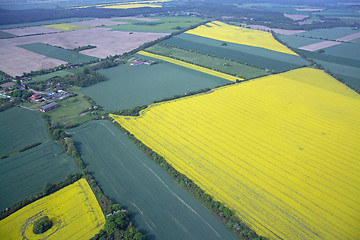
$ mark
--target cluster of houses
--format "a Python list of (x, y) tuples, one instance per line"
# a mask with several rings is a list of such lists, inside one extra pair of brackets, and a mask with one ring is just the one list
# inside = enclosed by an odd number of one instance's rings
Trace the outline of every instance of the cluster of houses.
[(157, 62), (151, 60), (147, 60), (143, 61), (142, 58), (139, 58), (135, 60), (135, 62), (130, 64), (131, 66), (135, 66), (143, 64), (150, 65), (154, 64), (155, 63)]
[(45, 101), (58, 99), (61, 100), (66, 98), (70, 96), (71, 96), (71, 94), (61, 89), (60, 89), (56, 91), (58, 92), (53, 92), (45, 94), (36, 93), (30, 97), (31, 100), (37, 102), (43, 102)]

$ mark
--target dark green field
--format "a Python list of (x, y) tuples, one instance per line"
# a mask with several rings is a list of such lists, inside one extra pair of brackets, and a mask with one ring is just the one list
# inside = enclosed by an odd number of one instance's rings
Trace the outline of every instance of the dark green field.
[(112, 30), (122, 31), (145, 32), (161, 32), (168, 33), (181, 30), (200, 23), (206, 21), (200, 18), (194, 17), (165, 17), (157, 16), (152, 18), (157, 20), (153, 21), (141, 21), (130, 19), (121, 19), (117, 21), (124, 22), (128, 22), (128, 24), (123, 24), (114, 26), (110, 26), (107, 28), (112, 28)]
[(52, 46), (42, 43), (29, 43), (31, 44), (17, 45), (20, 47), (33, 52), (52, 58), (53, 58), (68, 62), (72, 64), (77, 64), (86, 63), (90, 61), (96, 60), (97, 58), (78, 53), (73, 51), (57, 47)]
[(247, 65), (231, 60), (229, 60), (195, 52), (166, 45), (162, 44), (158, 44), (146, 49), (146, 51), (165, 56), (177, 59), (197, 65), (205, 67), (210, 69), (214, 69), (221, 72), (240, 77), (244, 79), (249, 79), (258, 77), (263, 76), (269, 74), (263, 69)]
[(2, 210), (9, 207), (17, 202), (42, 191), (45, 182), (55, 183), (63, 179), (70, 173), (78, 172), (79, 169), (71, 157), (64, 153), (60, 145), (52, 141), (50, 141), (28, 150), (0, 160), (0, 209)]
[(66, 18), (64, 19), (59, 19), (43, 21), (34, 22), (22, 23), (16, 24), (0, 25), (0, 29), (18, 28), (34, 26), (48, 25), (51, 24), (68, 23), (73, 22), (85, 20), (90, 20), (94, 18)]
[(88, 169), (93, 175), (106, 195), (132, 212), (134, 224), (146, 235), (147, 239), (169, 239), (173, 240), (188, 239), (236, 239), (236, 237), (202, 205), (184, 190), (166, 173), (152, 161), (109, 121), (93, 121), (73, 129), (71, 134), (79, 148), (82, 157), (86, 164)]
[(353, 28), (347, 27), (336, 27), (338, 28), (318, 29), (309, 31), (297, 34), (296, 35), (310, 38), (314, 38), (326, 40), (335, 40), (339, 38), (344, 37), (358, 32), (360, 31)]
[(35, 143), (42, 142), (46, 141), (50, 139), (47, 130), (45, 122), (42, 118), (39, 113), (22, 108), (18, 107), (13, 107), (0, 113), (0, 156), (1, 156), (15, 152), (22, 148), (30, 145)]
[[(324, 54), (329, 55), (351, 59), (360, 61), (360, 46), (356, 44), (350, 43), (342, 43), (339, 45), (337, 45), (330, 47), (324, 49)], [(356, 65), (360, 67), (360, 64)]]
[[(98, 72), (104, 75), (109, 80), (81, 89), (81, 92), (89, 96), (98, 104), (108, 110), (120, 110), (153, 103), (153, 101), (162, 99), (206, 88), (211, 88), (229, 83), (230, 81), (190, 69), (167, 62), (151, 65), (151, 66), (142, 64), (137, 66), (121, 65), (107, 69), (101, 70)], [(145, 60), (150, 58), (143, 57)]]
[(3, 31), (0, 31), (0, 39), (4, 39), (16, 37), (18, 35), (11, 34), (7, 32)]
[(255, 47), (231, 43), (227, 43), (227, 46), (222, 46), (222, 41), (202, 37), (189, 34), (181, 34), (164, 41), (165, 44), (190, 50), (223, 58), (231, 59), (237, 61), (260, 67), (266, 69), (270, 69), (276, 72), (284, 71), (306, 65), (308, 63), (299, 56), (282, 53), (266, 49)]
[(312, 44), (324, 41), (320, 39), (309, 38), (307, 37), (302, 37), (294, 35), (285, 35), (277, 34), (277, 36), (281, 41), (285, 42), (291, 47), (296, 48), (301, 47)]

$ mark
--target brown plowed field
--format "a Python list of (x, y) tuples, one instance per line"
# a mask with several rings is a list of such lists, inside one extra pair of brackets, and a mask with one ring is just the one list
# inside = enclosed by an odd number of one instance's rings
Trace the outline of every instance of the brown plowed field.
[(20, 75), (24, 72), (28, 72), (33, 71), (50, 68), (65, 63), (65, 62), (40, 55), (17, 47), (17, 45), (40, 42), (56, 46), (60, 46), (66, 49), (73, 49), (81, 46), (94, 45), (98, 47), (84, 51), (81, 53), (96, 57), (104, 58), (110, 55), (122, 54), (122, 53), (130, 51), (147, 42), (155, 40), (166, 35), (165, 33), (156, 33), (134, 32), (133, 34), (129, 34), (129, 32), (117, 31), (111, 31), (107, 28), (90, 28), (81, 30), (41, 35), (37, 35), (8, 39), (0, 39), (0, 70), (1, 70), (12, 76), (16, 76)]

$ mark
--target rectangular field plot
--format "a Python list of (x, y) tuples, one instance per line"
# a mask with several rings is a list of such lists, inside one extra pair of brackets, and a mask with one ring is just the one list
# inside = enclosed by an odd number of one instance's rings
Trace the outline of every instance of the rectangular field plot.
[[(360, 46), (356, 44), (348, 43), (342, 43), (339, 45), (335, 46), (324, 49), (324, 54), (340, 57), (352, 59), (359, 61), (360, 59)], [(360, 62), (358, 62), (358, 65), (360, 69)]]
[(359, 30), (355, 30), (354, 28), (348, 27), (336, 27), (338, 28), (320, 29), (312, 30), (310, 31), (297, 34), (295, 35), (299, 36), (315, 38), (321, 38), (325, 40), (334, 40), (359, 32)]
[(221, 72), (233, 75), (245, 79), (253, 78), (269, 74), (265, 70), (256, 67), (250, 66), (234, 61), (207, 55), (183, 49), (177, 48), (162, 44), (158, 44), (146, 49), (146, 51), (177, 59), (194, 64), (205, 67), (209, 69), (215, 69)]
[(133, 18), (122, 18), (115, 21), (126, 22), (128, 23), (115, 26), (108, 26), (114, 30), (120, 31), (149, 32), (162, 32), (166, 33), (178, 31), (200, 23), (205, 21), (203, 19), (195, 17), (164, 17), (158, 16), (160, 17), (148, 18), (154, 20), (152, 21), (147, 20), (145, 21), (137, 20)]
[(48, 45), (44, 43), (36, 42), (38, 43), (31, 43), (17, 46), (27, 50), (52, 58), (64, 61), (73, 64), (77, 64), (86, 63), (90, 61), (96, 60), (97, 58), (78, 53), (73, 51), (61, 48)]
[[(265, 69), (270, 69), (274, 71), (283, 71), (299, 67), (307, 64), (307, 62), (297, 55), (293, 55), (274, 51), (262, 48), (221, 41), (189, 34), (184, 33), (166, 40), (163, 43), (168, 45), (190, 50), (223, 58), (230, 59)], [(226, 46), (222, 45), (226, 42)]]
[(297, 48), (312, 44), (324, 41), (320, 39), (309, 38), (307, 37), (303, 37), (292, 35), (285, 35), (277, 34), (277, 36), (281, 41), (285, 42), (289, 46), (295, 48)]
[(148, 239), (170, 239), (174, 240), (187, 239), (236, 239), (234, 235), (202, 205), (184, 190), (164, 171), (150, 159), (109, 121), (92, 121), (71, 130), (71, 135), (74, 139), (86, 164), (88, 169), (93, 175), (106, 195), (116, 202), (119, 203), (132, 213), (134, 225), (145, 233)]
[(0, 113), (0, 156), (12, 153), (17, 151), (24, 147), (28, 146), (35, 143), (42, 142), (46, 141), (50, 139), (47, 130), (45, 122), (42, 118), (39, 113), (22, 108), (18, 107), (13, 107)]
[(146, 145), (164, 157), (176, 169), (190, 178), (216, 199), (223, 202), (260, 235), (273, 239), (357, 239), (360, 235), (360, 204), (359, 200), (360, 192), (360, 95), (322, 71), (310, 68), (303, 68), (217, 89), (213, 93), (185, 98), (151, 106), (136, 117), (110, 115), (121, 125)]
[[(50, 195), (40, 199), (22, 208), (4, 219), (0, 221), (0, 234), (3, 239), (11, 240), (22, 239), (69, 239), (88, 240), (104, 228), (105, 218), (95, 196), (90, 187), (85, 179), (80, 180)], [(51, 228), (42, 234), (37, 234), (33, 233), (34, 221), (43, 216), (48, 216), (54, 225)]]
[(81, 89), (81, 92), (95, 100), (95, 102), (106, 109), (113, 110), (120, 110), (153, 103), (156, 100), (172, 97), (175, 95), (181, 95), (190, 92), (213, 87), (230, 83), (230, 81), (170, 63), (165, 62), (149, 66), (144, 64), (135, 66), (126, 65), (122, 65), (99, 71), (102, 74), (109, 80), (98, 83), (92, 86)]
[(65, 178), (69, 174), (80, 171), (74, 160), (64, 152), (59, 144), (51, 141), (41, 145), (20, 153), (16, 154), (5, 159), (0, 160), (0, 192), (2, 193), (0, 199), (0, 209), (2, 210), (24, 199), (42, 191), (43, 187), (46, 182), (55, 183)]

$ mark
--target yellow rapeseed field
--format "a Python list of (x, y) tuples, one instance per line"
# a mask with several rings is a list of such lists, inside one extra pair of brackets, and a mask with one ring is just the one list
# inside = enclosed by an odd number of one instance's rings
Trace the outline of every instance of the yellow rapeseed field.
[(108, 8), (113, 8), (124, 9), (131, 8), (150, 7), (161, 7), (161, 5), (157, 5), (155, 4), (159, 4), (172, 1), (173, 0), (151, 0), (147, 1), (138, 1), (130, 2), (110, 3), (106, 4), (92, 5), (77, 7), (75, 8), (86, 8), (91, 7)]
[(241, 78), (237, 77), (206, 68), (175, 59), (168, 57), (143, 51), (139, 51), (138, 54), (158, 59), (172, 63), (178, 65), (195, 70), (201, 72), (208, 74), (225, 79), (231, 81), (236, 82), (236, 80), (244, 80)]
[(217, 200), (223, 202), (259, 234), (274, 239), (326, 239), (330, 240), (347, 239), (360, 239), (360, 96), (322, 71), (309, 68), (303, 68), (217, 89), (212, 93), (204, 94), (152, 105), (137, 117), (110, 115), (119, 123), (149, 147), (163, 156), (175, 168), (186, 175)]
[[(185, 32), (187, 33), (200, 36), (214, 39), (222, 41), (263, 48), (279, 52), (295, 55), (298, 55), (291, 50), (274, 39), (271, 33), (262, 31), (244, 28), (226, 24), (218, 21), (213, 21), (205, 26), (203, 25), (191, 30)], [(206, 27), (210, 25), (212, 27)]]
[(120, 4), (122, 5), (118, 5), (106, 6), (100, 8), (104, 8), (117, 9), (122, 9), (137, 8), (150, 7), (155, 8), (159, 7), (159, 8), (163, 7), (161, 5), (149, 4)]
[(55, 24), (47, 25), (43, 25), (43, 27), (45, 27), (61, 30), (66, 31), (70, 31), (84, 29), (90, 28), (87, 26), (78, 25), (74, 24), (68, 23), (63, 23), (61, 24)]
[[(32, 240), (37, 239), (57, 239), (61, 240), (66, 239), (89, 239), (99, 232), (104, 226), (105, 222), (105, 218), (99, 205), (90, 187), (85, 179), (80, 180), (48, 196), (26, 206), (4, 219), (0, 221), (0, 238), (8, 240), (28, 239)], [(48, 215), (53, 224), (52, 228), (42, 234), (37, 235), (33, 233), (33, 222), (44, 215)]]

